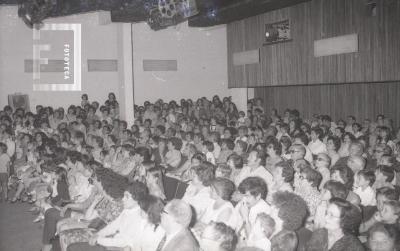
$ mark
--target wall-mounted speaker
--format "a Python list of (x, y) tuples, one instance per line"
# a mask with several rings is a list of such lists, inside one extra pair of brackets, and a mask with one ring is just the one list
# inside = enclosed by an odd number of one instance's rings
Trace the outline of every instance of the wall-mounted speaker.
[(12, 94), (8, 95), (8, 103), (14, 110), (18, 108), (22, 108), (26, 111), (30, 111), (29, 98), (29, 96), (25, 94), (15, 93), (16, 94)]
[(290, 24), (289, 20), (279, 21), (281, 22), (270, 23), (265, 25), (265, 31), (264, 35), (265, 37), (265, 41), (264, 45), (266, 45), (278, 43), (291, 41), (290, 28)]

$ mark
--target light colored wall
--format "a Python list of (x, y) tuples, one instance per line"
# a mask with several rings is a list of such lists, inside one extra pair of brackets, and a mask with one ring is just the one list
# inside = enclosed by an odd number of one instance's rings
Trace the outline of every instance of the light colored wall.
[[(0, 108), (8, 103), (7, 95), (13, 93), (18, 92), (30, 95), (31, 110), (37, 104), (57, 106), (66, 106), (72, 104), (80, 104), (80, 95), (88, 92), (90, 100), (97, 100), (104, 103), (109, 92), (115, 92), (117, 98), (122, 98), (123, 91), (120, 87), (120, 74), (117, 72), (88, 72), (87, 67), (87, 59), (118, 59), (118, 44), (121, 44), (118, 38), (120, 24), (115, 24), (99, 25), (99, 18), (98, 13), (92, 13), (49, 19), (45, 21), (48, 23), (82, 23), (82, 91), (78, 92), (72, 91), (65, 92), (33, 91), (33, 82), (32, 73), (24, 73), (24, 59), (32, 59), (33, 55), (33, 37), (32, 30), (27, 27), (17, 15), (17, 7), (13, 6), (0, 6)], [(52, 36), (50, 41), (58, 42), (64, 38), (58, 36)]]
[[(183, 23), (175, 27), (171, 27), (165, 30), (157, 31), (152, 31), (146, 23), (133, 24), (133, 33), (135, 104), (141, 105), (145, 100), (154, 101), (162, 97), (164, 101), (177, 100), (184, 98), (189, 98), (196, 99), (203, 96), (210, 98), (216, 94), (223, 96), (229, 96), (227, 70), (227, 56), (226, 27), (222, 26), (205, 29), (188, 27), (187, 23)], [(143, 59), (176, 59), (178, 62), (178, 71), (164, 72), (147, 72), (143, 71)]]
[[(66, 107), (71, 104), (79, 104), (81, 94), (88, 93), (90, 100), (105, 102), (108, 92), (114, 92), (120, 101), (122, 113), (130, 113), (132, 104), (126, 100), (132, 98), (125, 94), (133, 92), (128, 85), (131, 81), (129, 69), (131, 61), (130, 40), (130, 25), (117, 23), (99, 25), (99, 13), (92, 13), (49, 19), (45, 21), (49, 23), (82, 23), (82, 92), (65, 92), (33, 91), (33, 84), (32, 73), (24, 73), (24, 59), (32, 59), (33, 51), (33, 31), (27, 27), (17, 15), (17, 8), (13, 6), (0, 6), (0, 108), (8, 103), (7, 95), (18, 92), (30, 95), (31, 109), (38, 104)], [(146, 100), (154, 101), (159, 98), (169, 101), (173, 99), (188, 98), (196, 99), (203, 96), (210, 98), (216, 94), (222, 96), (233, 96), (234, 100), (246, 99), (247, 95), (238, 95), (238, 91), (228, 90), (226, 27), (222, 26), (204, 29), (198, 28), (189, 28), (186, 23), (157, 32), (151, 30), (146, 23), (133, 24), (134, 90), (135, 104), (141, 105)], [(142, 59), (178, 59), (178, 72), (143, 72)], [(87, 59), (119, 59), (119, 72), (87, 72)], [(50, 39), (52, 41), (59, 41), (63, 38), (58, 36)], [(129, 120), (133, 120), (129, 116), (125, 116)]]

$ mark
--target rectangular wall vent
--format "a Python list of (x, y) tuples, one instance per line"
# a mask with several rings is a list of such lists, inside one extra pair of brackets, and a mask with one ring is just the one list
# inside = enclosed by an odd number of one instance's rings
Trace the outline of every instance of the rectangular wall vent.
[(89, 59), (87, 60), (88, 66), (88, 71), (91, 72), (114, 72), (118, 71), (118, 60), (106, 59)]
[(333, 55), (349, 53), (358, 52), (358, 34), (352, 34), (348, 35), (340, 36), (324, 39), (314, 41), (314, 56), (317, 57)]
[(240, 52), (237, 52), (233, 54), (233, 65), (237, 66), (249, 64), (254, 64), (259, 63), (260, 59), (260, 53), (259, 49), (255, 49), (257, 50), (252, 50)]
[(143, 70), (146, 71), (177, 71), (178, 69), (177, 60), (160, 60), (144, 59), (143, 62)]

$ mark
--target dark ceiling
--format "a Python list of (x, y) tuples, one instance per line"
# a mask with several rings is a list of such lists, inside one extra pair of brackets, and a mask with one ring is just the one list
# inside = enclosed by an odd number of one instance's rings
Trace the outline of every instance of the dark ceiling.
[[(163, 22), (162, 18), (158, 17), (154, 17), (150, 14), (152, 9), (158, 10), (159, 1), (168, 1), (183, 2), (181, 1), (195, 2), (198, 12), (198, 14), (184, 18), (177, 19), (170, 22), (164, 22), (164, 26), (168, 25), (173, 25), (187, 19), (189, 20), (189, 25), (195, 27), (205, 27), (228, 23), (274, 10), (298, 4), (304, 2), (311, 0), (0, 0), (0, 4), (7, 4), (23, 6), (35, 13), (39, 17), (31, 19), (40, 21), (48, 17), (52, 17), (63, 16), (100, 10), (111, 11), (112, 22), (126, 22), (130, 23), (146, 21), (150, 24), (152, 22)], [(166, 28), (161, 26), (151, 27), (155, 29)], [(48, 6), (42, 8), (45, 4)]]

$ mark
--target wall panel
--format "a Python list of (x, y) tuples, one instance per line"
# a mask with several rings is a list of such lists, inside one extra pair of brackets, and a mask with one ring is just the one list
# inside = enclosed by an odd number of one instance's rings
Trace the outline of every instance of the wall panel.
[(268, 87), (255, 88), (255, 98), (263, 98), (266, 111), (271, 111), (272, 108), (276, 108), (281, 115), (286, 108), (299, 110), (303, 117), (309, 118), (314, 114), (329, 114), (335, 121), (341, 118), (345, 119), (349, 115), (354, 115), (359, 122), (366, 118), (374, 119), (379, 114), (383, 114), (387, 117), (391, 118), (396, 126), (400, 126), (400, 114), (398, 110), (400, 106), (400, 82), (394, 82), (390, 83), (369, 83), (347, 84), (316, 85), (294, 86)]
[[(227, 26), (229, 87), (249, 87), (287, 85), (326, 84), (337, 83), (357, 83), (396, 81), (400, 80), (400, 30), (398, 26), (400, 22), (400, 1), (377, 1), (377, 16), (371, 16), (366, 10), (365, 0), (311, 0), (311, 1), (232, 23)], [(327, 56), (316, 58), (313, 54), (314, 50), (313, 45), (315, 40), (350, 34), (357, 33), (359, 40), (359, 51), (355, 53)], [(263, 46), (265, 24), (285, 20), (290, 19), (292, 42)], [(258, 49), (260, 47), (260, 64), (237, 66), (233, 65), (231, 55), (235, 52)]]

